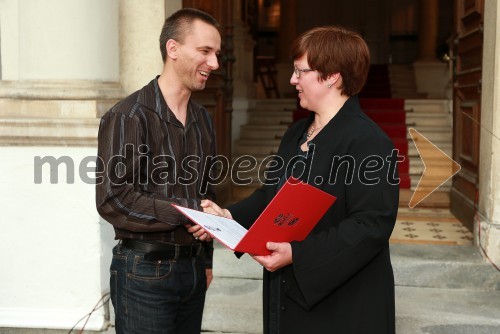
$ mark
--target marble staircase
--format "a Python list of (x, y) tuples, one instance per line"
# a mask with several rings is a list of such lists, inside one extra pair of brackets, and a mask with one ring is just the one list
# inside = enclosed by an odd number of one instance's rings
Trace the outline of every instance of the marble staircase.
[[(407, 127), (415, 129), (431, 142), (434, 146), (438, 148), (451, 158), (452, 156), (452, 137), (453, 133), (452, 124), (452, 115), (449, 109), (449, 100), (439, 100), (433, 99), (418, 100), (406, 99), (405, 105), (407, 120)], [(424, 164), (420, 156), (417, 148), (413, 142), (408, 132), (410, 166), (411, 190), (415, 189), (425, 168)], [(439, 158), (435, 159), (430, 158), (425, 163), (429, 166), (442, 168), (443, 173), (447, 173), (446, 166), (446, 162)], [(451, 185), (451, 178), (439, 188), (439, 191), (448, 192)], [(420, 149), (436, 149), (433, 147), (427, 147), (424, 145)]]
[(391, 97), (396, 98), (413, 99), (426, 98), (426, 94), (418, 93), (417, 90), (414, 72), (412, 64), (392, 64), (388, 66), (389, 78), (391, 90)]
[[(283, 134), (292, 121), (292, 112), (295, 107), (295, 99), (266, 99), (257, 101), (255, 108), (249, 111), (248, 123), (241, 127), (241, 137), (233, 143), (233, 161), (242, 155), (250, 155), (256, 158), (257, 164), (254, 170), (241, 174), (247, 177), (252, 177), (252, 183), (243, 186), (237, 185), (233, 186), (232, 195), (232, 200), (237, 201), (247, 196), (259, 186), (264, 178), (265, 167), (260, 165), (265, 158), (276, 153)], [(415, 129), (451, 158), (452, 155), (452, 123), (448, 100), (426, 99), (406, 99), (405, 104), (407, 126)], [(410, 168), (411, 189), (401, 191), (410, 192), (415, 189), (424, 170), (424, 166), (417, 149), (408, 132)], [(445, 197), (451, 185), (450, 179), (436, 192), (442, 192), (441, 197)], [(440, 159), (426, 161), (433, 166), (438, 166), (443, 163)], [(427, 200), (427, 205), (434, 206), (434, 205)], [(421, 205), (426, 205), (425, 200)], [(441, 203), (445, 207), (449, 205)]]
[(263, 173), (265, 169), (265, 165), (261, 165), (266, 158), (276, 153), (283, 135), (292, 121), (292, 114), (296, 107), (296, 99), (257, 99), (254, 108), (248, 111), (248, 122), (241, 127), (241, 137), (233, 143), (233, 162), (240, 156), (250, 155), (256, 159), (257, 165), (252, 171), (242, 173), (241, 177), (252, 177), (252, 182), (247, 185), (237, 185), (233, 184), (232, 195), (232, 200), (237, 201), (246, 197), (262, 184), (264, 177)]

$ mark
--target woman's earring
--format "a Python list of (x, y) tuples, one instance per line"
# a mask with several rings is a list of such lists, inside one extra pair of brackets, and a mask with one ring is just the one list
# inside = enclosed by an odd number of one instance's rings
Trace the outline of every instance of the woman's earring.
[(331, 88), (331, 87), (333, 84), (334, 83), (330, 83), (326, 86), (329, 88)]

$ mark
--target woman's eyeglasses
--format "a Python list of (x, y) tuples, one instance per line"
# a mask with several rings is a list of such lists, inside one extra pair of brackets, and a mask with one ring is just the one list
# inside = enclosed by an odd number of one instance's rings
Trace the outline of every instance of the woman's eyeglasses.
[(314, 71), (314, 70), (306, 68), (307, 69), (301, 69), (294, 67), (294, 73), (297, 78), (300, 78), (301, 73), (304, 73)]

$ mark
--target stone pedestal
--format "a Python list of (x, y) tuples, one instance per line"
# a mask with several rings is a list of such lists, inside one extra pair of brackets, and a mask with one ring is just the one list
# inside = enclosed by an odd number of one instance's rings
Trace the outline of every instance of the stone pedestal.
[(449, 98), (451, 86), (450, 85), (450, 74), (448, 64), (436, 61), (418, 61), (413, 64), (417, 89), (418, 93), (426, 93), (428, 98)]

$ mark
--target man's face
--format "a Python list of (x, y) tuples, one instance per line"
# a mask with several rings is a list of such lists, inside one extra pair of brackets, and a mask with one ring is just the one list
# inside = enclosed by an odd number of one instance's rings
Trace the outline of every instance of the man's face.
[(179, 50), (176, 67), (176, 71), (184, 86), (191, 91), (198, 91), (204, 89), (208, 78), (212, 70), (216, 70), (219, 66), (217, 58), (221, 48), (221, 37), (217, 29), (211, 25), (199, 20), (195, 20), (192, 25), (192, 29), (186, 35), (183, 43), (179, 43)]

